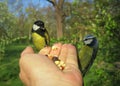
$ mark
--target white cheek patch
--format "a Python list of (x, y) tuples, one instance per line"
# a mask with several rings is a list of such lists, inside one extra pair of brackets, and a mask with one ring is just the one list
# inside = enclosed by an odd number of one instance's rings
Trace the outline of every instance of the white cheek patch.
[(34, 32), (35, 31), (39, 29), (40, 27), (34, 24), (33, 27)]
[(85, 41), (84, 40), (85, 44), (90, 44), (93, 40), (94, 39), (90, 39)]

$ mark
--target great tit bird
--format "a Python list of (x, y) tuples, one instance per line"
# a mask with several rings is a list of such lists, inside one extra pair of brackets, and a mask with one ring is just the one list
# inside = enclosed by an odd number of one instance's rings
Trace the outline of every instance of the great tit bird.
[[(46, 46), (48, 46), (50, 43), (50, 38), (48, 33), (44, 26), (44, 22), (40, 20), (36, 21), (35, 21), (33, 25), (32, 29), (31, 33), (32, 31), (32, 37), (31, 35), (33, 43), (37, 50), (40, 50)], [(64, 62), (58, 59), (58, 57), (56, 57), (52, 56), (52, 59), (55, 64), (59, 67), (59, 69), (63, 70), (65, 66)], [(45, 55), (49, 58), (51, 58), (51, 56), (47, 55)]]
[(84, 44), (80, 50), (79, 55), (79, 59), (78, 57), (79, 63), (79, 65), (83, 76), (83, 78), (88, 70), (89, 70), (93, 63), (96, 57), (98, 49), (98, 42), (95, 36), (92, 35), (88, 35), (84, 37), (83, 42)]
[(48, 33), (45, 27), (44, 26), (44, 22), (40, 20), (36, 20), (38, 21), (35, 21), (33, 25), (32, 29), (31, 33), (32, 31), (31, 35), (33, 43), (35, 46), (37, 50), (39, 50), (46, 46), (48, 46), (50, 42), (50, 38)]

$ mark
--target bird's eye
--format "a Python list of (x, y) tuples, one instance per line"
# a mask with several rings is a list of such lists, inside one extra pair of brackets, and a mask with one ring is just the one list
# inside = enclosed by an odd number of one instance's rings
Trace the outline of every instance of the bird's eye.
[(46, 29), (42, 27), (40, 29), (44, 30)]
[(89, 40), (85, 40), (84, 42), (85, 44), (89, 44), (94, 40), (92, 39), (87, 39)]
[(87, 41), (89, 39), (83, 39), (83, 41)]
[(34, 32), (35, 31), (39, 29), (40, 27), (34, 24), (33, 27)]

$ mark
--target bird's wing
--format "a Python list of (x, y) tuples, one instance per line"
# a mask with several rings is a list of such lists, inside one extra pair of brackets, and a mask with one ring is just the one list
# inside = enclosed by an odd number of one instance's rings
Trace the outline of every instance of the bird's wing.
[(45, 34), (45, 39), (46, 45), (49, 45), (50, 43), (50, 37), (47, 31), (47, 29), (45, 33), (44, 36)]
[(86, 67), (89, 63), (91, 59), (93, 51), (93, 49), (85, 45), (81, 48), (81, 49), (79, 53), (79, 59), (81, 64), (82, 70), (83, 71), (84, 71)]

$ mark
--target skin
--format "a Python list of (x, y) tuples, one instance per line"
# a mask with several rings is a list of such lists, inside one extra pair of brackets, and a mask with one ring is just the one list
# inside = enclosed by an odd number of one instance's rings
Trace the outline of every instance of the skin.
[[(46, 47), (42, 49), (39, 53), (34, 53), (33, 49), (31, 47), (27, 47), (21, 54), (20, 60), (19, 61), (20, 71), (19, 75), (21, 80), (25, 85), (26, 86), (82, 86), (83, 82), (81, 73), (78, 68), (77, 58), (76, 49), (73, 45), (69, 44), (64, 44), (58, 43), (50, 47)], [(66, 66), (64, 70), (60, 70), (53, 62), (51, 59), (44, 55), (55, 56), (59, 57), (59, 59), (65, 62)]]

